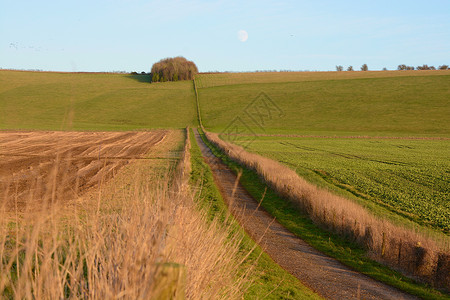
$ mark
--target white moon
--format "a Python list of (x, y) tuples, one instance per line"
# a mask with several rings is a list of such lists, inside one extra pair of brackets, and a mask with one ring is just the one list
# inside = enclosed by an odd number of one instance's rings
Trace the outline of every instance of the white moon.
[(247, 41), (248, 37), (248, 33), (244, 30), (239, 30), (237, 34), (238, 34), (238, 39), (242, 42), (243, 42)]

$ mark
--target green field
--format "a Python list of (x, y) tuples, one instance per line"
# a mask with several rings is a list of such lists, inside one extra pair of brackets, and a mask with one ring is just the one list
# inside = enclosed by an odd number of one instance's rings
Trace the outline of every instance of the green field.
[[(449, 233), (450, 229), (450, 163), (448, 159), (450, 155), (450, 140), (371, 139), (303, 138), (270, 137), (260, 137), (248, 144), (248, 150), (279, 161), (296, 170), (299, 175), (316, 184), (330, 189), (352, 198), (357, 197), (365, 205), (375, 203), (389, 210), (418, 223)], [(246, 142), (243, 138), (240, 142)]]
[(195, 117), (194, 94), (191, 81), (159, 84), (149, 84), (149, 75), (136, 75), (81, 73), (25, 72), (15, 71), (0, 71), (0, 129), (34, 129), (47, 130), (62, 129), (85, 130), (129, 130), (159, 128), (180, 128), (193, 124)]
[[(268, 73), (266, 77), (274, 83), (262, 83), (264, 78), (259, 72), (255, 74), (254, 83), (250, 83), (253, 75), (248, 73), (247, 78), (241, 78), (246, 74), (219, 74), (217, 80), (213, 81), (214, 75), (198, 75), (199, 99), (202, 112), (203, 123), (207, 129), (218, 132), (224, 131), (237, 115), (242, 119), (241, 133), (252, 133), (335, 135), (444, 136), (450, 136), (450, 71), (437, 72), (432, 76), (419, 76), (423, 72), (418, 71), (412, 76), (393, 76), (392, 74), (406, 75), (409, 73), (397, 72), (371, 72), (375, 78), (367, 78), (366, 72), (349, 72), (312, 73), (307, 77), (308, 73), (299, 73), (298, 82), (293, 82), (296, 73)], [(281, 110), (282, 116), (276, 111), (272, 111), (270, 116), (265, 118), (263, 126), (259, 126), (246, 113), (246, 107), (264, 91)], [(236, 78), (242, 79), (242, 85)], [(260, 112), (264, 113), (264, 106)], [(202, 86), (214, 86), (202, 88)], [(386, 77), (381, 77), (384, 73)]]

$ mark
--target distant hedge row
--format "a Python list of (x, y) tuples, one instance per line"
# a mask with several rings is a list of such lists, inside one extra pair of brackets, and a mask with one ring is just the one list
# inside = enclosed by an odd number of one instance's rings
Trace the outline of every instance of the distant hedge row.
[[(417, 66), (416, 68), (413, 66), (408, 66), (404, 64), (402, 64), (398, 66), (397, 70), (435, 70), (437, 69), (433, 66), (429, 66), (425, 64), (421, 66)], [(449, 69), (449, 66), (444, 64), (438, 67), (439, 70), (445, 70)]]
[(181, 57), (167, 58), (163, 59), (153, 65), (151, 70), (152, 76), (152, 82), (164, 82), (169, 81), (188, 80), (192, 80), (197, 72), (198, 74), (198, 69), (194, 62), (189, 61), (185, 58), (180, 56)]
[[(434, 70), (438, 69), (441, 70), (445, 70), (450, 69), (448, 65), (442, 65), (437, 68), (433, 66), (429, 66), (425, 64), (421, 66), (417, 66), (416, 68), (413, 66), (408, 66), (404, 64), (400, 64), (402, 65), (398, 65), (397, 70)], [(366, 63), (361, 66), (361, 71), (368, 71), (368, 67)], [(344, 70), (342, 65), (338, 65), (337, 67), (336, 65), (336, 71), (342, 71)], [(346, 71), (354, 71), (353, 66), (349, 66)], [(383, 68), (383, 72), (384, 71), (388, 70), (385, 68)]]

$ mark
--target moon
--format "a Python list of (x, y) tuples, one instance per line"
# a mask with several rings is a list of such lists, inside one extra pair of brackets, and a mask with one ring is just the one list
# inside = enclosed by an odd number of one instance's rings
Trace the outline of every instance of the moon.
[(237, 34), (238, 35), (238, 39), (242, 42), (246, 42), (248, 38), (248, 33), (244, 30), (239, 30)]

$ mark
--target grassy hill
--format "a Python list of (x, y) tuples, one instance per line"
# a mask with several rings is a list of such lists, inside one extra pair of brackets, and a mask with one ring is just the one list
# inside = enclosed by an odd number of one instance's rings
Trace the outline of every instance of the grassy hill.
[[(378, 135), (391, 135), (450, 136), (450, 71), (434, 71), (394, 72), (317, 72), (285, 73), (225, 74), (212, 75), (208, 74), (198, 76), (199, 97), (204, 125), (211, 130), (220, 132), (233, 122), (236, 115), (241, 118), (242, 132), (299, 134)], [(260, 126), (245, 112), (262, 91), (278, 106), (283, 115), (279, 116), (278, 111), (273, 110), (271, 116), (264, 117), (264, 126)], [(260, 101), (260, 113), (267, 113), (266, 109)], [(258, 119), (253, 108), (253, 116)]]
[(194, 95), (191, 81), (149, 84), (150, 79), (148, 75), (136, 75), (81, 73), (28, 72), (14, 71), (0, 71), (0, 129), (41, 129), (45, 130), (56, 129), (91, 130), (128, 130), (158, 128), (181, 128), (194, 123), (195, 111)]

